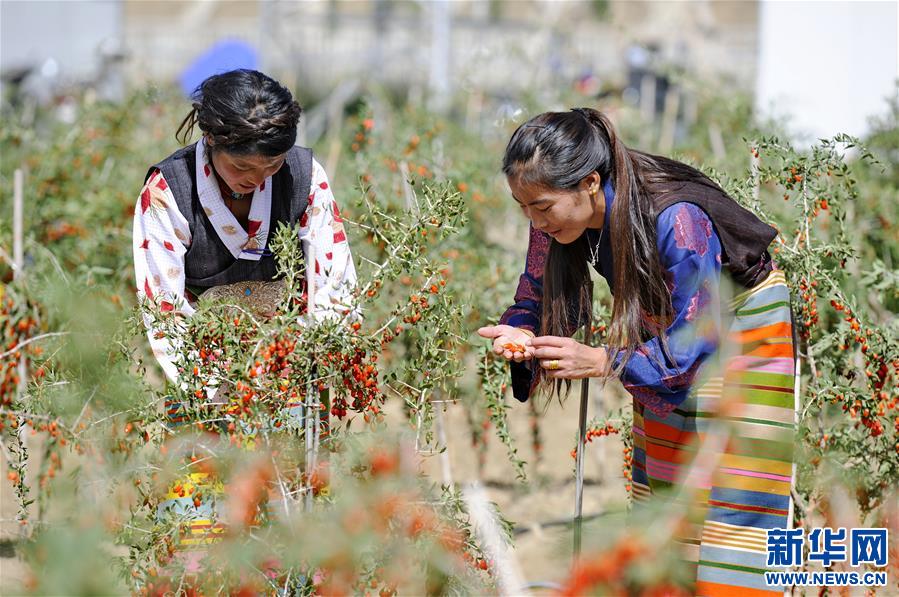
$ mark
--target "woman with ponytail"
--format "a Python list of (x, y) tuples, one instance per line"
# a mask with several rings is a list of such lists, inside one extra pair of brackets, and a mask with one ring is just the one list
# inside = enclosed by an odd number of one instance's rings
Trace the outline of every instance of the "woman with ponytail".
[[(590, 108), (540, 114), (517, 128), (506, 149), (502, 167), (513, 196), (530, 222), (530, 247), (513, 305), (503, 314), (499, 325), (480, 328), (479, 334), (493, 340), (494, 351), (511, 361), (513, 394), (523, 402), (541, 386), (556, 389), (573, 379), (618, 377), (634, 400), (632, 496), (636, 502), (651, 501), (672, 490), (691, 503), (690, 522), (679, 540), (684, 558), (696, 565), (696, 595), (783, 593), (783, 587), (765, 585), (767, 529), (789, 528), (791, 521), (792, 448), (795, 409), (792, 324), (788, 288), (767, 250), (777, 231), (740, 206), (702, 172), (679, 162), (626, 148), (605, 116)], [(614, 297), (607, 346), (591, 347), (592, 289), (588, 263), (606, 280)], [(570, 338), (580, 327), (585, 329), (586, 344)], [(722, 298), (722, 285), (735, 289), (729, 301)]]

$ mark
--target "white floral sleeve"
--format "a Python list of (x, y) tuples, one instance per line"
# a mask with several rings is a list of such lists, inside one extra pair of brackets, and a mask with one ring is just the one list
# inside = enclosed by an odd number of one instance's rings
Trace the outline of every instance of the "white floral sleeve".
[[(178, 209), (176, 201), (161, 172), (155, 172), (143, 187), (135, 209), (133, 232), (133, 247), (135, 274), (138, 297), (148, 299), (158, 305), (159, 311), (185, 317), (193, 316), (195, 309), (185, 289), (184, 257), (191, 243), (189, 224)], [(341, 216), (323, 168), (314, 160), (308, 207), (300, 221), (299, 235), (306, 258), (307, 283), (311, 283), (315, 294), (309, 298), (310, 312), (315, 319), (343, 315), (352, 309), (351, 300), (356, 281), (356, 274)], [(154, 325), (154, 319), (148, 312), (143, 316), (152, 350), (167, 377), (177, 383), (178, 373), (175, 363), (180, 347), (178, 338), (163, 335)], [(352, 311), (351, 316), (358, 317), (358, 313)]]
[(332, 316), (342, 316), (352, 309), (351, 296), (356, 283), (356, 273), (340, 212), (324, 170), (318, 162), (313, 160), (312, 179), (307, 209), (301, 218), (299, 234), (306, 257), (307, 282), (313, 285), (314, 296), (309, 297), (310, 312), (316, 320)]
[[(178, 209), (176, 201), (161, 172), (157, 171), (148, 180), (142, 189), (135, 209), (133, 227), (133, 251), (136, 287), (139, 299), (147, 299), (158, 305), (159, 311), (187, 317), (195, 312), (194, 306), (189, 303), (185, 295), (184, 257), (191, 242), (189, 224)], [(177, 382), (178, 372), (174, 363), (179, 347), (178, 339), (165, 336), (153, 326), (153, 319), (150, 314), (144, 312), (143, 319), (147, 328), (151, 348), (167, 377), (173, 382)]]

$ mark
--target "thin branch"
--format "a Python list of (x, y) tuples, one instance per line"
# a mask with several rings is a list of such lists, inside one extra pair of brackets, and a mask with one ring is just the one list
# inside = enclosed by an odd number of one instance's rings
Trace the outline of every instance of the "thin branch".
[(2, 257), (4, 261), (6, 261), (9, 266), (14, 270), (18, 269), (18, 266), (5, 250), (0, 246), (0, 257)]
[(31, 413), (22, 413), (24, 412), (0, 408), (0, 415), (14, 415), (27, 420), (30, 419), (44, 420), (54, 422), (62, 429), (71, 433), (71, 429), (61, 423), (58, 417), (54, 417), (49, 415), (43, 415)]
[(3, 353), (0, 353), (0, 359), (15, 353), (25, 346), (39, 340), (51, 337), (69, 335), (70, 332), (51, 332), (34, 336), (18, 344), (13, 348)]
[(369, 259), (363, 255), (357, 255), (356, 257), (361, 260), (368, 263), (369, 264), (377, 267), (379, 264), (373, 260)]
[(795, 507), (799, 510), (803, 520), (808, 520), (808, 505), (805, 504), (801, 497), (798, 493), (795, 487), (791, 487), (791, 494)]
[(97, 392), (97, 388), (95, 388), (91, 394), (85, 402), (81, 410), (81, 411), (76, 419), (73, 423), (72, 428), (77, 429), (79, 424), (91, 401)]
[(341, 214), (341, 216), (345, 223), (373, 232), (376, 231), (376, 228), (372, 226), (369, 226), (360, 222), (352, 220), (346, 217)]

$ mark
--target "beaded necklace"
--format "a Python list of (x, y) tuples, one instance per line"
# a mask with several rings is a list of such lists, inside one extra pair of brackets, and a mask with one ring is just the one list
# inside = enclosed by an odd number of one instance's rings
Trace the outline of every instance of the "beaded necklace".
[(252, 197), (253, 193), (247, 193), (245, 194), (232, 191), (221, 179), (217, 177), (219, 188), (223, 196), (229, 199), (234, 200), (242, 200), (247, 199)]
[(209, 148), (207, 146), (207, 160), (217, 181), (223, 199), (229, 199), (239, 201), (250, 198), (252, 197), (254, 193), (239, 193), (231, 190), (218, 174), (215, 168)]

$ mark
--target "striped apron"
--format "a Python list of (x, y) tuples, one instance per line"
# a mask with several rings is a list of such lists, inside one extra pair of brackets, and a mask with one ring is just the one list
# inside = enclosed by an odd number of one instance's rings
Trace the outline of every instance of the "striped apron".
[[(188, 574), (199, 572), (202, 567), (201, 560), (206, 556), (209, 545), (220, 541), (227, 528), (221, 521), (226, 515), (225, 508), (228, 486), (213, 472), (207, 472), (210, 467), (204, 466), (209, 453), (197, 451), (198, 462), (187, 463), (189, 446), (180, 443), (184, 472), (170, 484), (164, 497), (157, 505), (156, 521), (162, 525), (178, 524), (178, 530), (173, 542), (175, 553)], [(186, 425), (183, 404), (167, 399), (164, 403), (167, 426), (173, 433)], [(282, 406), (282, 413), (295, 424), (302, 425), (304, 404), (299, 399), (289, 401)], [(224, 423), (220, 423), (220, 434), (208, 432), (206, 443), (215, 450), (227, 450), (229, 446)], [(260, 505), (267, 515), (281, 497), (273, 484), (269, 489), (269, 501)], [(252, 435), (243, 439), (241, 444), (244, 449), (254, 450)], [(179, 440), (175, 437), (166, 442), (170, 449), (179, 449)], [(274, 427), (269, 427), (267, 431), (274, 431)], [(245, 431), (250, 431), (243, 425)]]
[[(205, 451), (197, 450), (198, 462), (189, 462), (188, 446), (173, 437), (166, 441), (166, 449), (180, 452), (176, 458), (182, 462), (182, 471), (169, 486), (164, 496), (157, 505), (156, 514), (157, 522), (166, 528), (173, 523), (179, 528), (172, 542), (176, 557), (184, 567), (187, 574), (197, 574), (201, 568), (200, 562), (206, 555), (208, 546), (220, 540), (226, 530), (225, 525), (220, 522), (224, 493), (224, 483), (204, 466), (208, 455)], [(167, 425), (172, 432), (185, 426), (182, 404), (166, 399), (165, 404)], [(217, 434), (208, 433), (207, 444), (217, 449), (227, 449), (227, 444)]]
[(685, 504), (688, 513), (676, 536), (681, 555), (696, 568), (695, 594), (705, 596), (748, 596), (782, 594), (785, 587), (765, 585), (767, 529), (790, 528), (792, 519), (791, 489), (795, 473), (793, 454), (797, 407), (794, 384), (794, 344), (789, 292), (783, 271), (773, 270), (763, 282), (735, 297), (730, 305), (732, 318), (726, 345), (721, 350), (719, 376), (706, 378), (679, 407), (663, 418), (634, 401), (632, 495), (635, 505), (655, 499), (671, 499)]

